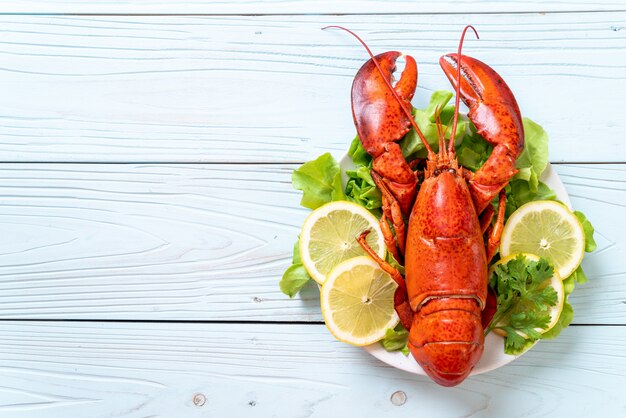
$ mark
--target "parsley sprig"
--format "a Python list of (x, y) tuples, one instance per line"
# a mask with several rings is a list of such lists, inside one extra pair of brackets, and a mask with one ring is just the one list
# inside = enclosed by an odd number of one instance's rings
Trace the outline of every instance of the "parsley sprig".
[(505, 263), (496, 265), (489, 279), (490, 285), (497, 295), (497, 310), (490, 324), (485, 331), (485, 335), (495, 329), (500, 329), (506, 333), (505, 344), (505, 353), (510, 354), (519, 354), (529, 347), (537, 340), (541, 338), (541, 330), (547, 328), (551, 318), (550, 309), (558, 303), (558, 295), (554, 288), (549, 285), (549, 279), (554, 275), (554, 269), (545, 259), (531, 260), (521, 254)]

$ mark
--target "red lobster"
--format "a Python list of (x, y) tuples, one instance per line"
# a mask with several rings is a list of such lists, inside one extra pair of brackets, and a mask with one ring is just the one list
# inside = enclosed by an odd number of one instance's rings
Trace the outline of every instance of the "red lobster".
[[(434, 152), (412, 117), (410, 103), (417, 85), (417, 67), (413, 58), (407, 55), (405, 68), (398, 82), (392, 87), (392, 77), (400, 52), (392, 51), (373, 56), (366, 44), (354, 33), (344, 28), (361, 42), (371, 57), (358, 72), (352, 85), (352, 110), (357, 132), (364, 148), (373, 158), (372, 177), (383, 194), (383, 212), (381, 226), (388, 250), (400, 261), (404, 257), (406, 279), (394, 268), (376, 255), (366, 244), (367, 230), (358, 239), (364, 248), (399, 285), (395, 295), (395, 308), (404, 327), (410, 331), (408, 346), (414, 358), (434, 381), (443, 386), (455, 386), (466, 378), (482, 356), (484, 344), (484, 314), (488, 293), (488, 263), (498, 248), (504, 220), (505, 198), (504, 188), (516, 173), (515, 163), (524, 146), (524, 132), (519, 108), (509, 87), (495, 71), (483, 62), (461, 54), (462, 44), (467, 30), (474, 27), (468, 26), (463, 31), (457, 53), (440, 57), (440, 65), (456, 91), (455, 109), (450, 138), (455, 138), (460, 98), (469, 107), (468, 116), (481, 136), (494, 147), (491, 157), (474, 173), (458, 165), (453, 139), (446, 146), (444, 133), (439, 120), (439, 150)], [(418, 176), (403, 156), (398, 143), (413, 126), (428, 153), (423, 182), (418, 186)], [(499, 194), (499, 203), (496, 221), (492, 224), (495, 211), (490, 203)], [(404, 218), (410, 214), (407, 233)]]

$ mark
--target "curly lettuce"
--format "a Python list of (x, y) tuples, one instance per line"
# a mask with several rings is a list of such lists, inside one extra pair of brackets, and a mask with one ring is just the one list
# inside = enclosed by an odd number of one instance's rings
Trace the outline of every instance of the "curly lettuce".
[(337, 162), (330, 153), (325, 153), (316, 159), (303, 164), (292, 173), (292, 184), (294, 188), (303, 192), (300, 204), (304, 207), (314, 210), (326, 203), (336, 200), (345, 200), (345, 195), (343, 191), (341, 180), (341, 170)]
[(357, 203), (371, 211), (376, 215), (381, 215), (378, 210), (382, 205), (382, 196), (380, 191), (376, 186), (371, 175), (372, 161), (372, 157), (366, 152), (357, 136), (353, 140), (348, 151), (348, 155), (352, 160), (356, 168), (353, 170), (347, 170), (346, 173), (348, 177), (345, 192), (349, 199)]

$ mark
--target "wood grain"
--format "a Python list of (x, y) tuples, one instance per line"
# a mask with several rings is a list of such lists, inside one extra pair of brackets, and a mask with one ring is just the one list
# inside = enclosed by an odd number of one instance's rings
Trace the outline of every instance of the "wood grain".
[[(292, 189), (289, 178), (294, 165), (246, 165), (28, 164), (2, 164), (0, 168), (0, 292), (0, 318), (151, 319), (289, 321), (321, 321), (316, 286), (307, 287), (302, 295), (290, 300), (278, 290), (278, 281), (291, 259), (292, 246), (308, 211), (299, 207), (300, 193)], [(560, 165), (556, 167), (571, 195), (574, 207), (587, 213), (597, 230), (598, 250), (583, 261), (590, 282), (578, 289), (572, 297), (577, 323), (626, 324), (625, 245), (626, 225), (622, 220), (626, 197), (626, 171), (623, 165)]]
[(465, 51), (492, 64), (503, 75), (515, 91), (524, 114), (544, 126), (551, 136), (551, 160), (558, 162), (624, 162), (622, 135), (624, 128), (621, 99), (626, 96), (625, 13), (593, 13), (310, 16), (99, 16), (0, 16), (3, 33), (0, 46), (0, 161), (79, 162), (302, 162), (328, 150), (341, 154), (354, 134), (349, 99), (351, 79), (366, 57), (362, 47), (343, 32), (319, 30), (326, 24), (342, 24), (359, 32), (377, 52), (396, 48), (414, 54), (420, 63), (420, 85), (414, 103), (423, 107), (432, 90), (450, 88), (436, 62), (442, 53), (455, 50), (462, 26), (473, 22), (481, 34), (481, 41), (468, 40)]
[(566, 2), (551, 0), (513, 0), (501, 1), (489, 0), (425, 1), (393, 0), (388, 1), (378, 0), (344, 0), (340, 1), (328, 0), (266, 0), (260, 1), (238, 0), (218, 0), (214, 1), (202, 0), (184, 0), (173, 2), (166, 0), (130, 0), (121, 1), (75, 0), (66, 1), (50, 0), (27, 0), (23, 1), (0, 1), (0, 13), (47, 13), (132, 14), (286, 14), (301, 13), (305, 14), (386, 13), (461, 13), (528, 12), (626, 10), (623, 2), (616, 0), (606, 0), (595, 2), (588, 0), (570, 0)]
[[(342, 416), (382, 417), (413, 417), (417, 414), (430, 417), (538, 417), (553, 416), (586, 417), (602, 410), (602, 417), (622, 417), (626, 409), (623, 388), (626, 382), (626, 327), (570, 327), (555, 341), (542, 342), (521, 358), (496, 371), (470, 378), (457, 388), (441, 388), (424, 378), (388, 367), (358, 348), (335, 341), (323, 325), (150, 324), (1, 322), (0, 369), (3, 377), (0, 389), (0, 416), (15, 418), (45, 417), (50, 418), (84, 417), (105, 418), (240, 416), (255, 417), (319, 417)], [(398, 407), (390, 399), (397, 390), (406, 394), (406, 402)]]
[[(449, 86), (435, 63), (441, 53), (455, 50), (460, 29), (469, 22), (478, 26), (482, 40), (468, 40), (465, 51), (492, 64), (512, 86), (526, 115), (543, 125), (550, 134), (552, 162), (624, 162), (622, 99), (626, 93), (626, 4), (620, 0), (408, 1), (183, 0), (61, 1), (0, 1), (0, 317), (0, 418), (126, 417), (406, 417), (540, 417), (625, 416), (626, 352), (626, 224), (622, 221), (626, 199), (626, 165), (557, 165), (576, 209), (584, 210), (597, 228), (598, 250), (583, 262), (590, 280), (572, 295), (576, 322), (554, 342), (542, 342), (519, 360), (495, 372), (471, 378), (459, 388), (443, 389), (424, 379), (385, 366), (361, 350), (335, 341), (322, 325), (315, 285), (291, 300), (279, 292), (277, 282), (290, 261), (292, 244), (308, 211), (298, 207), (299, 194), (290, 187), (290, 172), (296, 165), (329, 150), (341, 156), (353, 134), (348, 96), (352, 77), (366, 57), (361, 48), (344, 33), (319, 31), (325, 24), (342, 24), (358, 31), (377, 52), (397, 48), (415, 55), (420, 65), (420, 85), (415, 103), (422, 107), (431, 91)], [(391, 401), (395, 394), (406, 394), (406, 402), (397, 407)], [(186, 321), (190, 322), (101, 322), (97, 320)], [(266, 324), (247, 321), (309, 322)]]

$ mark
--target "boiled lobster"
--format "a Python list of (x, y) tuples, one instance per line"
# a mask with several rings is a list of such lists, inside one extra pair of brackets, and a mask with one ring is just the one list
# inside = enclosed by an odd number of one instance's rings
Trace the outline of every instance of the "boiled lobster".
[[(409, 332), (408, 346), (414, 358), (434, 381), (443, 386), (455, 386), (466, 378), (482, 356), (484, 344), (484, 326), (481, 321), (488, 294), (488, 263), (498, 248), (504, 220), (506, 198), (504, 188), (516, 173), (515, 163), (524, 146), (524, 134), (521, 115), (513, 94), (502, 78), (489, 65), (461, 53), (463, 40), (468, 29), (476, 30), (469, 25), (463, 31), (457, 52), (442, 56), (439, 63), (456, 92), (455, 110), (449, 138), (455, 138), (460, 99), (469, 107), (468, 116), (484, 139), (494, 147), (491, 156), (475, 173), (460, 166), (455, 155), (454, 140), (447, 141), (439, 120), (439, 152), (434, 152), (413, 119), (411, 101), (417, 85), (417, 68), (414, 58), (406, 56), (406, 64), (398, 83), (392, 85), (396, 62), (401, 52), (391, 51), (374, 56), (365, 43), (354, 33), (344, 28), (361, 42), (371, 57), (358, 72), (352, 85), (352, 110), (355, 124), (362, 146), (373, 157), (372, 176), (383, 195), (381, 226), (387, 247), (397, 260), (404, 260), (405, 279), (396, 269), (376, 255), (366, 244), (367, 230), (357, 239), (364, 248), (398, 284), (395, 296), (395, 308), (403, 325)], [(417, 173), (403, 157), (398, 141), (413, 127), (428, 153), (421, 184)], [(494, 223), (495, 210), (491, 202), (499, 195), (498, 212)], [(408, 216), (408, 231), (404, 224)]]

